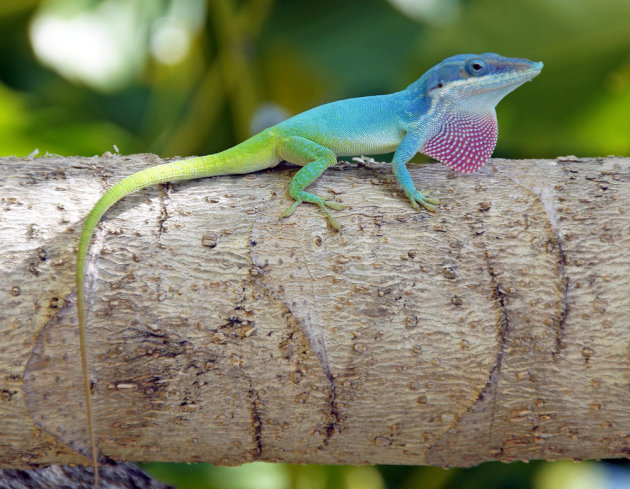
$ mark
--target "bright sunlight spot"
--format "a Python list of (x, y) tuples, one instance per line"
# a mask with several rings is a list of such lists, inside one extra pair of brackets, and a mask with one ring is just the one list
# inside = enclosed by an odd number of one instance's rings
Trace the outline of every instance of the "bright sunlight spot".
[(281, 464), (274, 464), (257, 462), (242, 465), (238, 467), (216, 467), (214, 473), (213, 481), (217, 486), (227, 489), (287, 489), (290, 487), (288, 477), (286, 472)]
[(134, 3), (120, 0), (108, 0), (97, 5), (94, 9), (67, 13), (73, 5), (71, 1), (49, 1), (35, 17), (30, 28), (31, 41), (36, 55), (45, 64), (59, 72), (62, 76), (102, 89), (109, 88), (122, 82), (127, 79), (139, 54), (138, 50), (141, 37), (133, 23)]
[(164, 64), (173, 65), (181, 61), (186, 55), (189, 49), (190, 41), (190, 37), (189, 32), (184, 24), (177, 19), (165, 17), (157, 20), (153, 26), (153, 31), (151, 37), (151, 52), (155, 59)]
[(205, 15), (205, 5), (203, 0), (164, 3), (153, 0), (137, 0), (130, 2), (123, 0), (105, 0), (94, 4), (81, 0), (48, 0), (36, 14), (30, 26), (30, 38), (35, 54), (39, 60), (69, 80), (78, 81), (102, 90), (115, 89), (141, 73), (150, 54), (161, 63), (170, 65), (178, 63), (188, 54), (193, 33), (201, 29)]
[(205, 0), (189, 0), (185, 2), (171, 2), (168, 10), (163, 17), (157, 19), (152, 26), (150, 45), (151, 54), (157, 61), (167, 65), (175, 65), (184, 59), (190, 48), (192, 36), (200, 31), (203, 27), (203, 22), (206, 16)]
[(376, 468), (369, 466), (360, 466), (356, 467), (349, 467), (345, 475), (345, 489), (385, 489), (385, 484), (380, 474)]
[(604, 469), (600, 466), (594, 463), (577, 463), (570, 461), (558, 461), (553, 463), (544, 465), (539, 472), (535, 486), (536, 489), (606, 489), (607, 487)]
[(459, 14), (460, 8), (459, 0), (389, 0), (391, 4), (406, 15), (414, 19), (437, 24), (445, 24), (455, 20)]

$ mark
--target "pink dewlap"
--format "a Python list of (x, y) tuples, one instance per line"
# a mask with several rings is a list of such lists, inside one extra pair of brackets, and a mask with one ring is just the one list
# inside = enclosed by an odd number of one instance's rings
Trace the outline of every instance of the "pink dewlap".
[(478, 114), (471, 113), (452, 116), (444, 118), (436, 134), (423, 145), (421, 152), (434, 158), (458, 172), (469, 173), (478, 170), (490, 157), (496, 145), (498, 130), (496, 118), (494, 113), (486, 114)]

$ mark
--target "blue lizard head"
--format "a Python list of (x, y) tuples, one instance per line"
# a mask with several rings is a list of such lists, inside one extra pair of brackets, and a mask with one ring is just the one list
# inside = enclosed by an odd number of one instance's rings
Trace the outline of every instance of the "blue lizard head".
[(466, 99), (477, 104), (486, 105), (493, 107), (506, 95), (522, 84), (538, 75), (542, 69), (544, 63), (518, 58), (507, 58), (494, 53), (485, 53), (480, 55), (468, 54), (460, 54), (447, 58), (443, 61), (429, 70), (424, 76), (426, 95), (433, 99), (459, 100)]
[(418, 120), (426, 139), (420, 150), (423, 153), (433, 157), (457, 171), (466, 173), (476, 171), (489, 159), (496, 145), (498, 130), (495, 107), (502, 98), (522, 84), (538, 75), (542, 69), (543, 63), (517, 58), (506, 58), (493, 53), (486, 53), (481, 55), (463, 54), (449, 57), (431, 69), (407, 89), (418, 97), (426, 112)]

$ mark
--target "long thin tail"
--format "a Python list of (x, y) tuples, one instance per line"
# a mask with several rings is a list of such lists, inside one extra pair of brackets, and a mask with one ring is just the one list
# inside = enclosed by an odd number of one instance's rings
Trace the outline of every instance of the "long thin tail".
[(88, 250), (94, 230), (107, 210), (125, 196), (143, 188), (161, 183), (196, 179), (211, 176), (253, 172), (277, 164), (275, 153), (268, 134), (262, 133), (235, 147), (221, 153), (172, 162), (144, 169), (123, 179), (106, 191), (93, 207), (85, 220), (80, 237), (77, 252), (75, 277), (76, 285), (79, 332), (79, 342), (89, 440), (94, 470), (94, 486), (98, 486), (98, 456), (91, 404), (91, 391), (87, 363), (84, 270)]

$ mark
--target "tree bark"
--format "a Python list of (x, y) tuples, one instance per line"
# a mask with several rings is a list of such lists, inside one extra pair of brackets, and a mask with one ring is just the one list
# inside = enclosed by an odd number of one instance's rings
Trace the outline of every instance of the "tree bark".
[[(388, 165), (370, 162), (329, 170), (309, 190), (333, 197), (349, 207), (335, 214), (343, 228), (341, 234), (331, 231), (317, 206), (302, 204), (290, 218), (278, 219), (290, 202), (285, 190), (296, 169), (287, 166), (247, 176), (229, 176), (158, 187), (135, 193), (113, 207), (95, 234), (87, 269), (89, 357), (97, 435), (102, 456), (117, 460), (210, 462), (231, 465), (257, 460), (319, 463), (469, 466), (489, 460), (628, 457), (630, 444), (630, 159), (605, 158), (492, 161), (474, 175), (456, 175), (438, 164), (411, 168), (413, 179), (443, 201), (436, 214), (413, 210), (400, 192)], [(0, 466), (13, 467), (89, 462), (79, 361), (74, 286), (74, 255), (82, 220), (103, 191), (122, 176), (162, 161), (150, 154), (123, 157), (0, 159), (0, 332)]]

